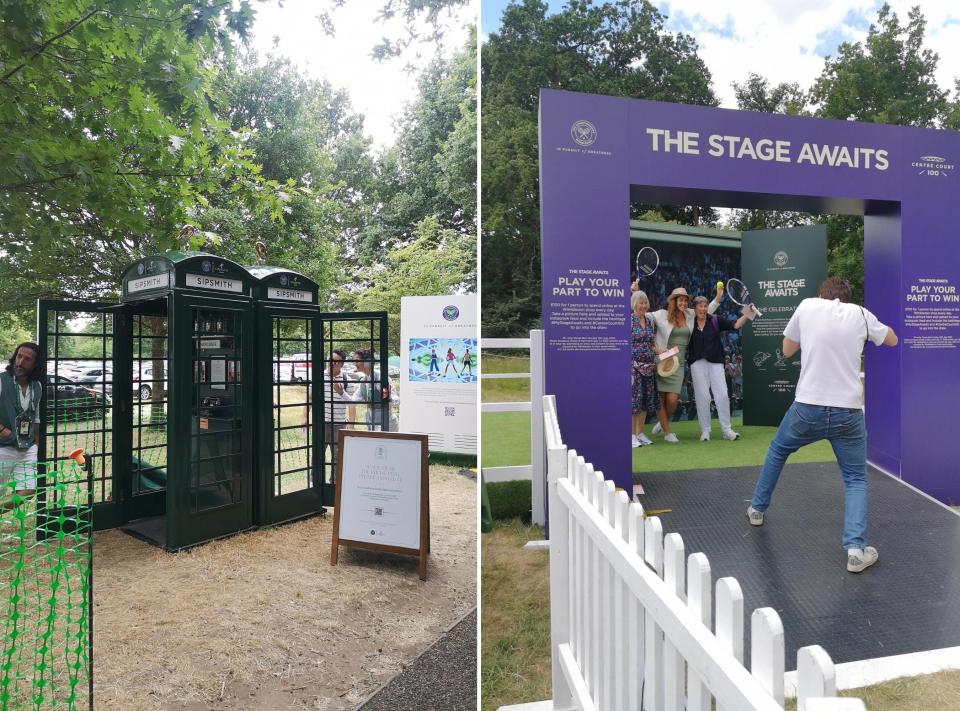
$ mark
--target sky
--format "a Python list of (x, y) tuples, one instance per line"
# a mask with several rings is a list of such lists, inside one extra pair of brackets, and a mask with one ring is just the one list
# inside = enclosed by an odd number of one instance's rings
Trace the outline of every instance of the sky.
[[(422, 68), (435, 56), (435, 47), (417, 47), (421, 55), (418, 59), (411, 50), (401, 57), (385, 62), (376, 62), (369, 55), (382, 36), (399, 37), (403, 28), (403, 19), (397, 19), (388, 24), (377, 22), (377, 10), (384, 4), (377, 0), (355, 0), (332, 12), (337, 36), (331, 38), (325, 34), (317, 17), (320, 11), (332, 3), (313, 0), (284, 0), (281, 7), (277, 0), (256, 4), (256, 18), (252, 33), (252, 45), (262, 57), (270, 53), (287, 56), (304, 72), (316, 79), (326, 79), (349, 93), (354, 109), (365, 116), (365, 130), (379, 149), (395, 142), (394, 119), (400, 117), (404, 104), (416, 99), (416, 72), (409, 73), (403, 68), (409, 63)], [(448, 57), (468, 39), (465, 24), (476, 19), (476, 8), (462, 8), (447, 24), (444, 52)], [(276, 49), (273, 38), (280, 38)]]
[[(714, 0), (654, 0), (654, 4), (668, 19), (664, 26), (670, 31), (691, 34), (699, 46), (698, 53), (712, 73), (714, 91), (725, 108), (737, 108), (731, 83), (744, 81), (750, 71), (760, 74), (772, 83), (797, 82), (802, 89), (809, 89), (822, 71), (826, 55), (835, 55), (840, 42), (863, 40), (882, 3), (872, 0), (761, 0), (725, 2)], [(927, 0), (888, 0), (891, 8), (905, 25), (910, 7), (919, 4), (927, 22), (925, 47), (939, 53), (938, 84), (952, 93), (955, 78), (960, 77), (960, 4)], [(483, 0), (481, 14), (481, 40), (499, 28), (500, 17), (509, 0)], [(565, 3), (560, 0), (547, 0), (550, 13), (559, 11)]]

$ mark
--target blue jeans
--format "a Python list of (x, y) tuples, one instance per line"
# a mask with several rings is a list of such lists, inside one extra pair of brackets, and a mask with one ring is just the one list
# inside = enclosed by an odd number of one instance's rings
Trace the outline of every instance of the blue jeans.
[(844, 408), (813, 405), (794, 402), (786, 413), (768, 450), (752, 499), (752, 507), (761, 513), (768, 508), (774, 490), (788, 456), (803, 446), (824, 439), (829, 440), (835, 454), (844, 481), (844, 521), (842, 541), (844, 549), (863, 548), (867, 517), (866, 439), (863, 411)]

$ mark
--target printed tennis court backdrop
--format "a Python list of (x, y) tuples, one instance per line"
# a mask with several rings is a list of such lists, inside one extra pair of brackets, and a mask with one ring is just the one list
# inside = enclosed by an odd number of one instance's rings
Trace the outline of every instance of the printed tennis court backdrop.
[(546, 389), (557, 396), (560, 425), (567, 443), (625, 489), (631, 482), (629, 347), (629, 203), (634, 202), (789, 210), (864, 215), (865, 304), (901, 338), (898, 348), (865, 347), (868, 458), (872, 463), (945, 502), (960, 503), (960, 485), (951, 448), (960, 414), (960, 293), (960, 265), (954, 243), (960, 133), (767, 114), (545, 90), (540, 94), (540, 160), (543, 314), (546, 342)]
[(401, 298), (401, 325), (400, 428), (402, 432), (429, 435), (429, 450), (471, 454), (476, 454), (477, 424), (476, 408), (478, 383), (477, 305), (476, 296), (466, 295), (405, 297)]

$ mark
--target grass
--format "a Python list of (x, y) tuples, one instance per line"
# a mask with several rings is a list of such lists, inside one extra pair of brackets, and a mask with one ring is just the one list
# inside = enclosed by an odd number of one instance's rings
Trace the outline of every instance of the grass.
[[(524, 402), (530, 400), (530, 382), (529, 378), (496, 379), (492, 380), (481, 378), (481, 402)], [(484, 355), (482, 362), (482, 373), (530, 373), (529, 357)]]
[(545, 552), (533, 552), (522, 550), (521, 546), (532, 538), (541, 538), (540, 528), (527, 526), (514, 522), (495, 522), (493, 531), (481, 537), (482, 544), (481, 694), (481, 711), (492, 711), (503, 704), (542, 700), (550, 697), (550, 650), (548, 556)]
[(483, 467), (510, 466), (528, 465), (531, 461), (530, 450), (530, 412), (505, 412), (503, 413), (481, 413), (481, 431), (483, 446), (481, 462)]
[[(549, 565), (547, 552), (522, 550), (522, 545), (528, 541), (542, 538), (541, 528), (512, 522), (494, 522), (494, 531), (482, 536), (481, 591), (482, 603), (481, 652), (481, 711), (492, 711), (502, 705), (550, 699)], [(901, 678), (868, 687), (841, 692), (840, 696), (862, 698), (869, 711), (926, 711), (930, 709), (960, 709), (960, 671), (946, 671), (935, 674)], [(795, 700), (787, 700), (787, 711), (796, 709)]]

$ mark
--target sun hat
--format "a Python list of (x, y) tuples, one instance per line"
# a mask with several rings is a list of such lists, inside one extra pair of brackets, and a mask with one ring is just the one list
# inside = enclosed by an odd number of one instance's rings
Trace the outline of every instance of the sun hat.
[(685, 296), (689, 298), (689, 295), (683, 287), (678, 287), (673, 290), (668, 297), (668, 301), (676, 298), (680, 296)]
[(679, 368), (679, 357), (675, 355), (671, 357), (661, 361), (657, 365), (657, 372), (660, 377), (667, 378), (674, 374)]

